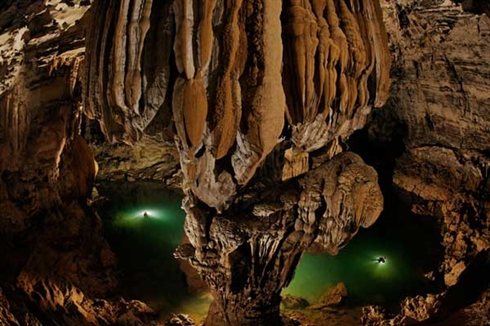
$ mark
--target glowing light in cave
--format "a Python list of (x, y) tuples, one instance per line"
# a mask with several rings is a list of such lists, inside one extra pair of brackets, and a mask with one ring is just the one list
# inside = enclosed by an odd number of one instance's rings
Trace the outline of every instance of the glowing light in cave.
[(143, 206), (131, 207), (122, 209), (114, 215), (113, 221), (114, 225), (118, 227), (142, 227), (145, 225), (152, 225), (156, 228), (158, 226), (153, 223), (157, 223), (159, 227), (167, 226), (173, 222), (175, 214), (171, 208), (167, 208), (156, 205), (151, 206)]
[(135, 217), (138, 218), (155, 218), (160, 219), (164, 217), (163, 211), (162, 210), (145, 208), (146, 209), (139, 210), (135, 212)]

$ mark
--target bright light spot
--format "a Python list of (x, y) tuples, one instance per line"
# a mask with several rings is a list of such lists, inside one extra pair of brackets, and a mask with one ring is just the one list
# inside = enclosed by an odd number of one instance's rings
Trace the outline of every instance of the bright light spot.
[(136, 216), (134, 217), (141, 218), (161, 218), (162, 216), (161, 212), (157, 210), (148, 209), (144, 209), (136, 212)]

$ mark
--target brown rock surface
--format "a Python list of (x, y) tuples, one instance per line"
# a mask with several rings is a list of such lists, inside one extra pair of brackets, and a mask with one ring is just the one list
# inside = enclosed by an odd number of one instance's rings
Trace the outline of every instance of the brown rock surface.
[[(187, 214), (185, 229), (191, 243), (180, 246), (176, 254), (179, 258), (188, 259), (203, 277), (210, 288), (215, 300), (211, 307), (205, 324), (213, 325), (225, 322), (230, 325), (274, 324), (281, 320), (279, 314), (280, 290), (291, 281), (294, 270), (304, 251), (317, 241), (316, 251), (337, 252), (357, 231), (362, 226), (366, 226), (363, 221), (369, 221), (373, 213), (382, 207), (381, 194), (377, 186), (376, 175), (369, 167), (362, 165), (364, 169), (356, 169), (363, 163), (355, 154), (347, 152), (341, 154), (306, 174), (304, 178), (292, 180), (288, 183), (272, 185), (265, 180), (257, 183), (234, 202), (226, 213), (220, 214), (200, 207), (194, 196), (186, 197), (183, 206)], [(340, 188), (354, 198), (365, 198), (365, 200), (345, 200), (344, 210), (321, 214)], [(327, 180), (336, 181), (327, 188)], [(260, 204), (255, 198), (261, 198)], [(363, 193), (370, 188), (368, 194)]]
[[(390, 61), (387, 41), (378, 1), (312, 1), (238, 0), (222, 3), (210, 0), (198, 6), (196, 1), (189, 0), (157, 5), (150, 1), (124, 2), (111, 1), (96, 1), (92, 8), (94, 28), (87, 39), (87, 58), (84, 100), (90, 117), (101, 119), (103, 132), (111, 140), (121, 139), (130, 142), (141, 139), (146, 125), (137, 123), (141, 117), (148, 124), (156, 113), (145, 104), (153, 100), (145, 82), (149, 73), (139, 52), (163, 52), (160, 94), (171, 103), (183, 176), (184, 205), (187, 215), (185, 230), (191, 244), (183, 244), (177, 254), (195, 266), (211, 288), (216, 300), (211, 306), (206, 325), (235, 325), (279, 323), (279, 292), (290, 280), (303, 251), (313, 244), (312, 250), (336, 254), (356, 233), (360, 226), (369, 227), (382, 211), (383, 202), (375, 171), (354, 154), (341, 152), (340, 143), (365, 124), (366, 118), (373, 108), (383, 106), (388, 94)], [(269, 191), (287, 196), (287, 200), (269, 194), (266, 188), (278, 182), (296, 177), (309, 171), (309, 153), (329, 145), (316, 168), (302, 179), (290, 181), (303, 191), (286, 195), (287, 183), (274, 185)], [(239, 271), (248, 263), (255, 267), (253, 272)], [(285, 206), (299, 208), (298, 213), (285, 213)], [(159, 23), (164, 25), (163, 33), (151, 32)], [(161, 48), (144, 39), (152, 35)], [(175, 36), (166, 37), (174, 28)], [(324, 206), (322, 216), (316, 211)], [(321, 164), (334, 156), (329, 164)]]
[(0, 207), (2, 211), (0, 237), (0, 285), (4, 290), (0, 296), (0, 325), (105, 325), (109, 324), (132, 325), (158, 325), (154, 322), (156, 315), (144, 304), (136, 301), (100, 300), (116, 287), (117, 281), (114, 273), (116, 260), (102, 234), (101, 223), (95, 212), (87, 205), (98, 169), (92, 151), (81, 134), (80, 126), (82, 122), (81, 73), (84, 63), (84, 33), (90, 1), (3, 1), (0, 6)]
[(116, 181), (125, 180), (131, 182), (137, 180), (147, 180), (162, 181), (171, 188), (176, 189), (181, 189), (182, 177), (179, 164), (179, 156), (174, 144), (164, 141), (152, 136), (147, 135), (143, 135), (139, 141), (133, 145), (121, 144), (112, 144), (95, 142), (91, 144), (99, 169), (97, 177), (98, 181)]
[(331, 288), (319, 298), (318, 302), (311, 307), (311, 309), (320, 309), (324, 307), (337, 306), (345, 302), (345, 298), (349, 295), (345, 284), (341, 282), (337, 284)]
[[(388, 166), (394, 173), (386, 178), (393, 182), (398, 193), (410, 202), (413, 212), (434, 217), (439, 225), (445, 255), (438, 272), (447, 287), (457, 287), (461, 277), (478, 256), (487, 255), (490, 236), (489, 189), (489, 128), (488, 109), (490, 85), (490, 19), (485, 15), (470, 14), (465, 10), (482, 13), (485, 2), (463, 1), (463, 6), (447, 1), (391, 1), (382, 3), (392, 56), (392, 82), (391, 96), (384, 110), (374, 113), (365, 134), (375, 142), (377, 158), (367, 161), (379, 168)], [(488, 286), (488, 277), (479, 276), (482, 289)], [(414, 309), (414, 313), (423, 313), (423, 307)], [(471, 315), (465, 321), (471, 324)]]

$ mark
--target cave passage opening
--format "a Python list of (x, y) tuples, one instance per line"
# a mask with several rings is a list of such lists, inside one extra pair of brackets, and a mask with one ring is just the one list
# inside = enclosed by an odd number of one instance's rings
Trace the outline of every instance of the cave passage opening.
[[(435, 218), (414, 214), (399, 200), (395, 200), (395, 196), (389, 196), (389, 201), (385, 203), (385, 209), (376, 223), (368, 229), (361, 229), (355, 237), (334, 257), (327, 254), (305, 254), (297, 269), (293, 280), (283, 293), (306, 298), (310, 303), (320, 300), (322, 295), (330, 288), (341, 282), (345, 283), (348, 293), (346, 303), (350, 306), (362, 306), (370, 304), (382, 305), (386, 307), (397, 306), (404, 297), (436, 291), (442, 284), (441, 279), (428, 276), (430, 272), (437, 271), (438, 264), (442, 261), (444, 251), (440, 243), (439, 230)], [(380, 258), (384, 258), (384, 263), (380, 262)]]
[(98, 182), (97, 189), (100, 196), (96, 203), (96, 208), (103, 222), (105, 236), (117, 257), (121, 292), (128, 298), (141, 300), (147, 303), (161, 315), (162, 319), (167, 318), (170, 313), (183, 313), (188, 314), (196, 320), (201, 320), (205, 318), (211, 300), (210, 296), (203, 292), (191, 292), (186, 281), (186, 277), (173, 253), (184, 237), (184, 228), (185, 212), (181, 209), (182, 193), (168, 189), (162, 182), (150, 181), (138, 181), (130, 183), (122, 182)]

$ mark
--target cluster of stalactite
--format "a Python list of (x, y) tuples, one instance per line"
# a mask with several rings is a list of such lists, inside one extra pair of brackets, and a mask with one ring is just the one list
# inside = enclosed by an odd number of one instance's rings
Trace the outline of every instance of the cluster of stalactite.
[(165, 105), (170, 75), (170, 59), (174, 25), (171, 2), (167, 1), (137, 0), (109, 1), (102, 0), (91, 6), (94, 26), (89, 26), (87, 40), (89, 45), (86, 49), (87, 62), (85, 71), (84, 100), (85, 114), (90, 118), (95, 118), (100, 121), (102, 129), (109, 141), (124, 140), (128, 142), (140, 139), (144, 130), (155, 117), (158, 111)]
[(389, 83), (389, 54), (379, 4), (376, 0), (363, 1), (305, 0), (261, 0), (207, 1), (187, 0), (160, 3), (149, 0), (101, 1), (93, 7), (94, 25), (88, 38), (85, 98), (85, 113), (101, 120), (103, 129), (110, 140), (123, 139), (127, 141), (137, 140), (159, 110), (172, 110), (185, 180), (184, 188), (189, 190), (207, 205), (221, 211), (231, 203), (238, 190), (249, 182), (268, 156), (283, 139), (289, 141), (287, 146), (280, 145), (281, 166), (274, 167), (283, 171), (282, 180), (299, 175), (309, 170), (309, 152), (328, 146), (332, 156), (341, 151), (339, 142), (364, 125), (366, 117), (373, 107), (380, 107), (387, 99)]
[[(180, 0), (165, 2), (146, 0), (100, 0), (93, 5), (94, 25), (87, 41), (87, 62), (85, 78), (85, 109), (88, 116), (99, 119), (109, 140), (137, 141), (159, 110), (172, 110), (183, 175), (184, 205), (187, 215), (185, 228), (190, 244), (182, 246), (177, 253), (195, 266), (211, 288), (216, 301), (211, 307), (206, 325), (274, 325), (279, 323), (280, 290), (291, 280), (296, 266), (307, 249), (334, 254), (354, 236), (360, 227), (369, 227), (382, 211), (383, 202), (375, 171), (354, 154), (342, 153), (341, 142), (362, 126), (372, 108), (382, 106), (388, 97), (390, 61), (378, 0), (229, 0)], [(318, 149), (323, 150), (310, 161), (310, 155)]]
[(388, 97), (390, 58), (387, 46), (387, 38), (382, 21), (379, 4), (375, 1), (349, 0), (345, 1), (323, 0), (286, 0), (284, 4), (283, 18), (284, 24), (284, 65), (283, 82), (287, 100), (287, 119), (292, 128), (292, 140), (296, 146), (307, 152), (323, 147), (336, 138), (347, 138), (353, 131), (362, 127), (365, 123), (365, 119), (373, 107), (381, 107)]

